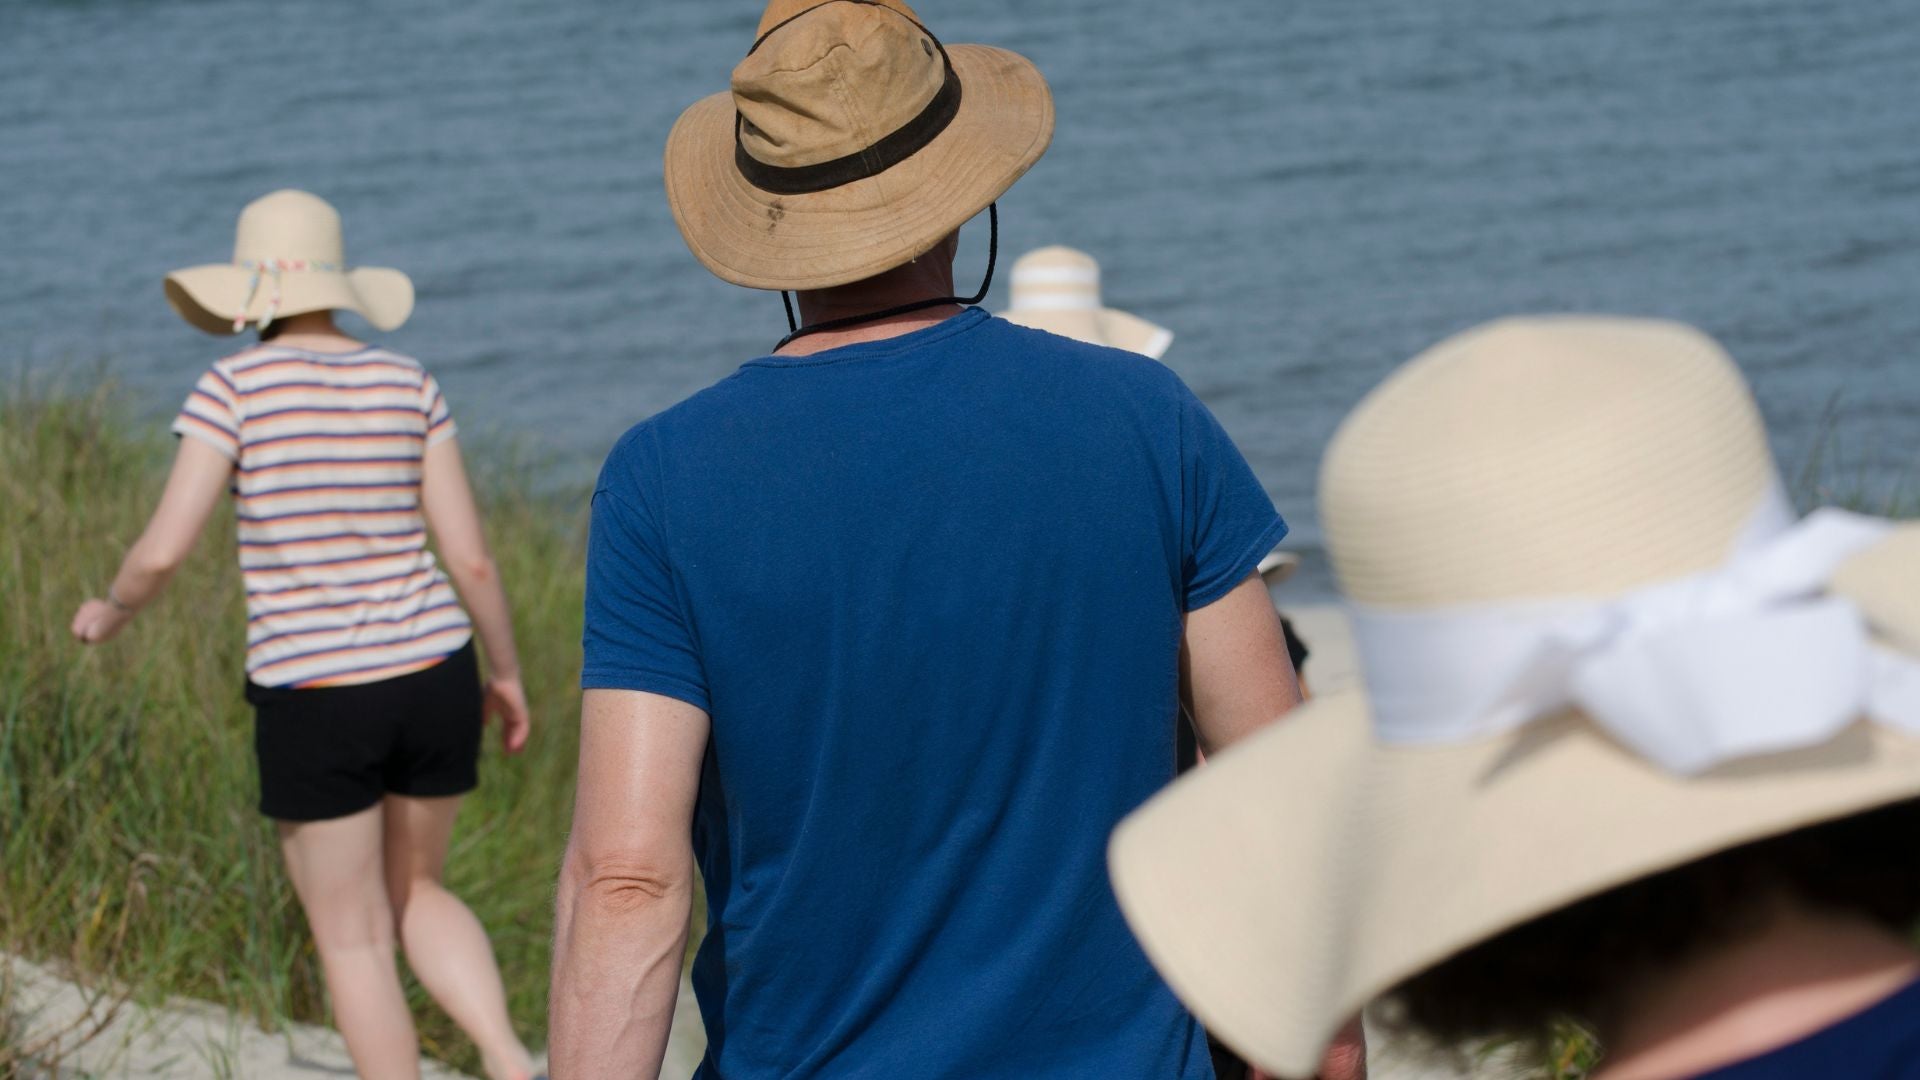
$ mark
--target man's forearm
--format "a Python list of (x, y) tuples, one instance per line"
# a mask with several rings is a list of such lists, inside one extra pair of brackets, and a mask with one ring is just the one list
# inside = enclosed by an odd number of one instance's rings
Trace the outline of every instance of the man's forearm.
[(559, 886), (550, 1023), (550, 1075), (556, 1080), (591, 1080), (602, 1077), (657, 1078), (672, 1023), (691, 906), (691, 874), (666, 877), (577, 870), (571, 858)]

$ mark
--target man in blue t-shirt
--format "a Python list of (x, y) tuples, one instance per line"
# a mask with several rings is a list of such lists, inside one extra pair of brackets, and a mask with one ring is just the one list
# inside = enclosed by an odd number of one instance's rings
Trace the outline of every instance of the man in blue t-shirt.
[(805, 327), (725, 380), (630, 430), (608, 457), (594, 499), (587, 583), (581, 768), (575, 823), (560, 884), (551, 1042), (555, 1080), (654, 1074), (668, 1033), (698, 863), (709, 915), (692, 976), (710, 1041), (702, 1077), (1204, 1078), (1211, 1075), (1205, 1039), (1130, 937), (1105, 875), (1105, 838), (1118, 820), (1173, 777), (1175, 732), (1184, 700), (1204, 746), (1215, 750), (1292, 707), (1299, 691), (1256, 566), (1286, 528), (1220, 425), (1174, 374), (1154, 361), (997, 321), (952, 295), (956, 230), (1022, 176), (1050, 141), (1053, 113), (1043, 80), (1027, 61), (999, 49), (942, 45), (896, 0), (776, 0), (731, 88), (688, 109), (669, 138), (665, 179), (676, 219), (695, 256), (729, 282), (797, 292)]

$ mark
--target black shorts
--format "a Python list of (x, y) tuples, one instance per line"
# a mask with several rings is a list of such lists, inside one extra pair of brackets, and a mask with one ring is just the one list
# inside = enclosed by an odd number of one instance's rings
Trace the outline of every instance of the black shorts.
[(311, 821), (347, 816), (377, 804), (388, 793), (420, 797), (455, 796), (475, 789), (483, 717), (482, 690), (472, 641), (428, 669), (372, 683), (300, 689), (246, 685), (246, 700), (256, 708), (255, 741), (261, 784), (260, 812), (278, 820)]

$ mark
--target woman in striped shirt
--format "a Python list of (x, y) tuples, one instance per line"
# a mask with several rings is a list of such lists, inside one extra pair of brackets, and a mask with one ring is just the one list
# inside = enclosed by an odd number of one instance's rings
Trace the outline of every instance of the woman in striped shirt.
[[(289, 873), (312, 927), (340, 1030), (362, 1077), (418, 1077), (418, 1043), (393, 959), (396, 937), (421, 983), (475, 1041), (494, 1080), (526, 1080), (534, 1066), (507, 1015), (502, 982), (483, 928), (468, 908), (440, 884), (460, 797), (475, 786), (482, 719), (497, 715), (509, 754), (524, 747), (530, 726), (505, 595), (483, 536), (445, 400), (435, 380), (412, 358), (352, 340), (334, 325), (333, 310), (354, 310), (389, 331), (412, 310), (412, 286), (396, 271), (341, 269), (339, 218), (327, 203), (301, 192), (277, 192), (251, 204), (242, 215), (234, 264), (180, 271), (167, 278), (167, 297), (189, 323), (223, 333), (258, 323), (261, 343), (215, 363), (192, 391), (174, 425), (181, 446), (159, 506), (104, 596), (81, 605), (72, 632), (87, 644), (109, 639), (158, 594), (186, 556), (226, 489), (236, 500), (239, 558), (247, 596), (247, 698), (255, 707), (262, 812), (276, 820)], [(482, 686), (472, 640), (477, 630), (491, 670)], [(426, 548), (430, 528), (441, 559)]]

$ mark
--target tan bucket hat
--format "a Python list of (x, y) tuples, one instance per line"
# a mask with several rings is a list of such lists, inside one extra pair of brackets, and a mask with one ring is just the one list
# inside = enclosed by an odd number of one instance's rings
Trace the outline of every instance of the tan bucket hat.
[(165, 277), (165, 293), (170, 304), (188, 323), (210, 334), (235, 334), (254, 322), (264, 330), (274, 318), (324, 310), (344, 310), (357, 313), (382, 332), (402, 326), (413, 309), (414, 289), (408, 277), (398, 270), (383, 268), (346, 268), (340, 216), (325, 200), (304, 191), (285, 189), (264, 196), (245, 206), (238, 221), (233, 263), (205, 265), (174, 271)]
[(1310, 1075), (1333, 1031), (1361, 1005), (1457, 952), (1580, 898), (1742, 844), (1920, 794), (1920, 529), (1825, 510), (1798, 521), (1784, 502), (1758, 411), (1738, 370), (1715, 343), (1683, 325), (1613, 318), (1569, 317), (1501, 321), (1445, 341), (1405, 366), (1359, 405), (1334, 438), (1321, 471), (1321, 510), (1335, 567), (1352, 604), (1366, 690), (1321, 697), (1177, 783), (1119, 826), (1109, 856), (1123, 911), (1157, 967), (1209, 1028), (1271, 1073)]
[(1051, 140), (1054, 118), (1050, 92), (1036, 67), (1015, 53), (980, 45), (942, 45), (899, 0), (775, 0), (765, 10), (753, 48), (733, 72), (731, 90), (697, 101), (682, 114), (669, 135), (663, 164), (667, 194), (678, 227), (693, 254), (721, 279), (750, 288), (805, 291), (862, 280), (917, 258), (996, 200), (1041, 156)]
[(1002, 316), (1012, 322), (1079, 340), (1161, 358), (1173, 340), (1173, 332), (1126, 312), (1105, 307), (1101, 300), (1100, 266), (1092, 256), (1067, 246), (1048, 246), (1029, 252), (1016, 261), (1012, 271), (1010, 305)]

